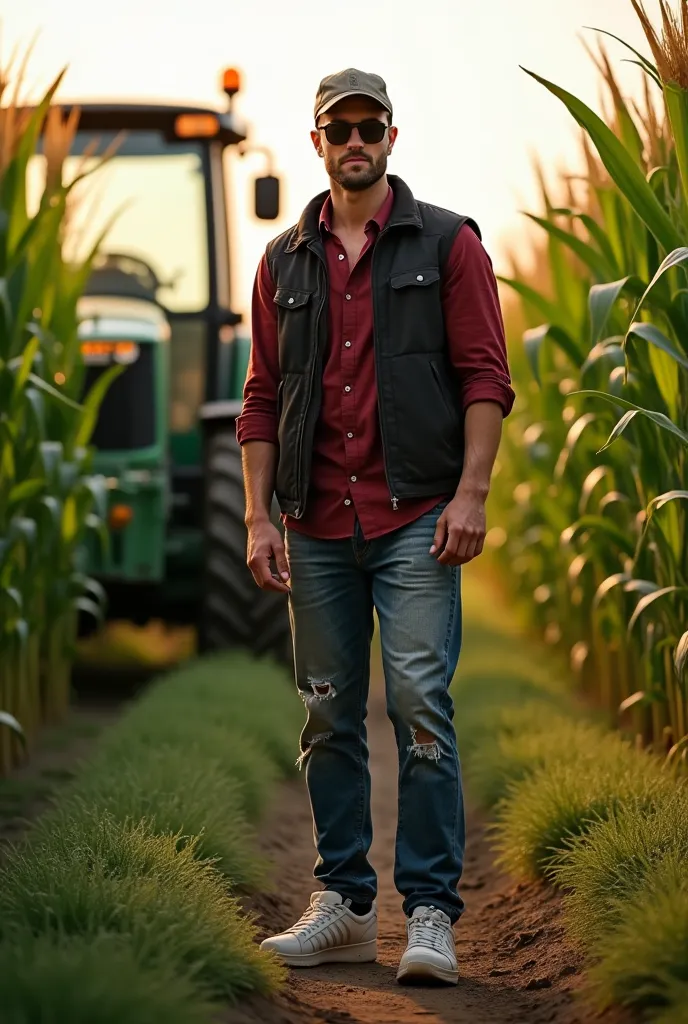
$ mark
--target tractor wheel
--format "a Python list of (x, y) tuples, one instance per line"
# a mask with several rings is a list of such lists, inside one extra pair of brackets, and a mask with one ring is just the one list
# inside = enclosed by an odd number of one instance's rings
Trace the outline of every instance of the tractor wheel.
[[(263, 591), (258, 588), (246, 563), (247, 532), (244, 521), (245, 507), (240, 447), (235, 437), (234, 422), (215, 429), (207, 439), (206, 463), (205, 550), (205, 577), (201, 631), (201, 647), (206, 650), (217, 650), (240, 646), (258, 655), (270, 654), (280, 662), (292, 665), (292, 648), (287, 600), (284, 595)], [(279, 525), (279, 513), (275, 504), (272, 520)]]

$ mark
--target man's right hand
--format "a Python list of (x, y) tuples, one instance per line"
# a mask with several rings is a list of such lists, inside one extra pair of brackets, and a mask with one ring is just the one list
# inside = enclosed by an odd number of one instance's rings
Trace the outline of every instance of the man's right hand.
[[(261, 589), (285, 593), (290, 593), (289, 579), (290, 575), (282, 535), (276, 526), (269, 519), (248, 525), (247, 563), (257, 584)], [(273, 574), (271, 563), (274, 558), (278, 575)]]

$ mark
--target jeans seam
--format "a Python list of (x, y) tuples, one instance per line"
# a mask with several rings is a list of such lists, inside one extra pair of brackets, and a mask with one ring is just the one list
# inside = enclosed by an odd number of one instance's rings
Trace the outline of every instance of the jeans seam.
[[(445, 638), (444, 655), (445, 693), (448, 693), (451, 681), (448, 677), (448, 666), (449, 648), (454, 627), (457, 602), (457, 592), (458, 568), (452, 568), (452, 585), (447, 630)], [(454, 819), (452, 841), (452, 856), (456, 862), (457, 856), (457, 835), (459, 815), (458, 811), (460, 783), (458, 760), (458, 750), (456, 750), (456, 756), (454, 760), (455, 778)], [(453, 730), (453, 725), (448, 716), (445, 701), (443, 705), (442, 712), (449, 730)]]

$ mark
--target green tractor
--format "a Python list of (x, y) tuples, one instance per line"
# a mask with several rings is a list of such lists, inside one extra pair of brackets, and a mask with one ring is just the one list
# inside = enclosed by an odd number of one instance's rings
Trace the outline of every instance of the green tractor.
[[(247, 567), (241, 453), (234, 435), (251, 345), (231, 304), (226, 155), (230, 147), (246, 147), (246, 133), (231, 107), (240, 83), (236, 71), (228, 70), (223, 84), (230, 103), (224, 112), (196, 107), (131, 104), (78, 104), (79, 122), (69, 159), (82, 168), (108, 154), (107, 163), (92, 177), (95, 208), (79, 202), (75, 215), (77, 233), (112, 222), (80, 306), (80, 334), (88, 387), (114, 362), (124, 366), (103, 401), (94, 435), (95, 471), (107, 477), (109, 492), (109, 544), (91, 553), (90, 573), (103, 583), (109, 598), (109, 616), (143, 623), (156, 616), (172, 622), (197, 622), (201, 650), (213, 650), (237, 645), (284, 660), (290, 658), (288, 610), (281, 596), (258, 590)], [(279, 214), (279, 180), (271, 172), (255, 179), (255, 214), (266, 221)]]

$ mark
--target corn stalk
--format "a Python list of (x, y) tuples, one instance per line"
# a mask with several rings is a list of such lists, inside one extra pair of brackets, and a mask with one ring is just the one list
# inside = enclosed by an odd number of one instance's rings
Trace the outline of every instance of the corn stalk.
[(663, 33), (656, 33), (638, 0), (631, 0), (645, 29), (656, 63), (632, 51), (647, 78), (643, 105), (625, 100), (604, 47), (595, 56), (609, 102), (603, 118), (563, 87), (527, 72), (562, 102), (581, 127), (585, 175), (556, 182), (566, 202), (556, 206), (542, 181), (542, 214), (528, 216), (538, 230), (536, 274), (515, 271), (501, 280), (519, 297), (524, 359), (513, 360), (519, 402), (509, 425), (495, 491), (503, 522), (501, 556), (516, 591), (528, 603), (533, 621), (551, 641), (567, 651), (585, 689), (636, 735), (637, 741), (685, 758), (688, 632), (688, 189), (688, 0), (681, 0), (678, 17), (662, 2)]
[[(62, 717), (69, 701), (71, 659), (79, 610), (102, 618), (104, 595), (99, 585), (79, 572), (85, 538), (91, 530), (103, 536), (106, 503), (104, 481), (91, 475), (88, 445), (97, 410), (112, 376), (103, 375), (88, 396), (80, 395), (83, 376), (78, 339), (77, 303), (90, 273), (93, 255), (76, 266), (62, 257), (69, 196), (75, 182), (63, 184), (61, 168), (76, 129), (76, 118), (65, 121), (52, 103), (61, 75), (36, 107), (19, 103), (21, 73), (10, 101), (2, 105), (8, 75), (0, 73), (0, 712), (0, 774), (10, 768), (33, 744), (41, 723)], [(42, 132), (47, 178), (39, 209), (32, 216), (27, 207), (27, 166), (38, 150)]]

